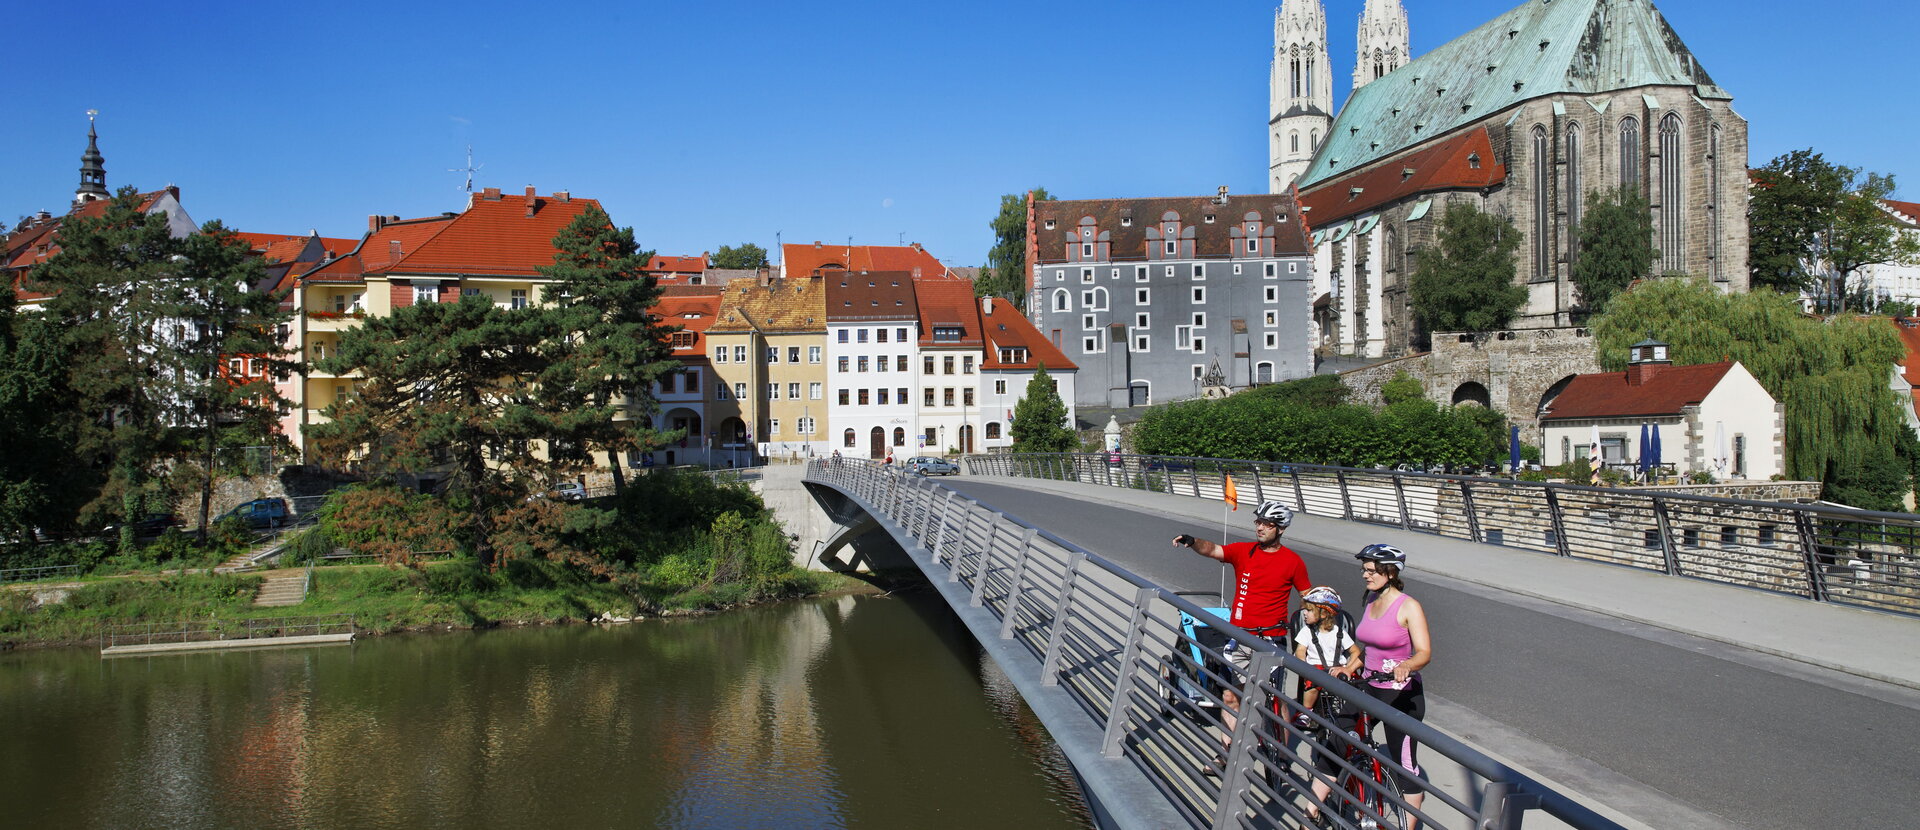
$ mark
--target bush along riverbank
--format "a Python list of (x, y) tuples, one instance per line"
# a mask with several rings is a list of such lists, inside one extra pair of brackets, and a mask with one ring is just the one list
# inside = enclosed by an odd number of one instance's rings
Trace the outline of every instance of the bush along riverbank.
[[(795, 568), (790, 539), (746, 486), (693, 473), (637, 476), (620, 496), (573, 503), (535, 499), (515, 514), (521, 523), (494, 534), (499, 557), (487, 567), (453, 541), (458, 511), (437, 498), (379, 485), (348, 487), (329, 498), (317, 524), (289, 538), (279, 574), (304, 576), (307, 562), (317, 563), (306, 599), (294, 606), (254, 607), (263, 573), (217, 574), (204, 570), (220, 554), (170, 542), (104, 558), (94, 544), (68, 553), (36, 549), (34, 559), (51, 564), (97, 565), (78, 578), (8, 586), (0, 592), (0, 643), (19, 645), (91, 644), (112, 627), (132, 624), (352, 614), (359, 629), (372, 633), (582, 621), (707, 612), (747, 604), (862, 588), (856, 579)], [(159, 560), (143, 554), (158, 547), (180, 554)]]

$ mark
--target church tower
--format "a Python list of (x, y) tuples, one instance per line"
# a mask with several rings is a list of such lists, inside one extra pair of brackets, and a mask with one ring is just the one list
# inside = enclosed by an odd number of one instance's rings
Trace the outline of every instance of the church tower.
[(1307, 168), (1320, 142), (1326, 137), (1332, 124), (1331, 75), (1326, 43), (1326, 18), (1321, 0), (1285, 0), (1275, 15), (1274, 48), (1270, 79), (1270, 192), (1284, 193)]
[(97, 146), (97, 134), (94, 127), (94, 121), (97, 111), (89, 109), (89, 143), (82, 159), (80, 184), (76, 192), (72, 207), (78, 207), (92, 201), (108, 199), (111, 195), (106, 186), (104, 159)]
[(1380, 77), (1411, 60), (1407, 14), (1400, 0), (1367, 0), (1360, 18), (1357, 40), (1357, 55), (1354, 69), (1352, 90), (1356, 92), (1372, 80)]

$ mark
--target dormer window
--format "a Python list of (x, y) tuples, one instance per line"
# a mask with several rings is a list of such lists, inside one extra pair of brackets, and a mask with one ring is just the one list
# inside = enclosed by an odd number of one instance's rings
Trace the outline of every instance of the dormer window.
[(1469, 167), (1472, 169), (1480, 169), (1481, 165), (1481, 160), (1477, 152), (1473, 153), (1470, 153), (1468, 157)]
[(1044, 228), (1048, 230), (1052, 230), (1056, 228), (1056, 221), (1052, 219), (1046, 219), (1043, 224)]

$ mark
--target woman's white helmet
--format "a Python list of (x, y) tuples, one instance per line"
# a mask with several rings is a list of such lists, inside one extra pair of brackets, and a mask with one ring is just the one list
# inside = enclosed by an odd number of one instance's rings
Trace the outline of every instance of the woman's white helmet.
[(1281, 502), (1270, 500), (1261, 503), (1254, 512), (1256, 519), (1268, 521), (1281, 528), (1286, 528), (1290, 526), (1294, 518), (1294, 511)]

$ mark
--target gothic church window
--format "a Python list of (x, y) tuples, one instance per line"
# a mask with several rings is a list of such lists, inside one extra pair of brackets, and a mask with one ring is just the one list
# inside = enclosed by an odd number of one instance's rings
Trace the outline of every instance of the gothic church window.
[(1682, 270), (1685, 266), (1684, 200), (1685, 200), (1681, 135), (1681, 120), (1677, 114), (1669, 113), (1661, 120), (1660, 135), (1660, 148), (1661, 156), (1659, 190), (1661, 221), (1661, 239), (1660, 250), (1663, 270), (1671, 271)]
[(1579, 223), (1583, 197), (1581, 178), (1581, 162), (1580, 128), (1578, 122), (1569, 122), (1565, 129), (1564, 147), (1566, 158), (1566, 186), (1565, 190), (1569, 260), (1571, 261), (1577, 238), (1577, 227)]
[(1533, 236), (1536, 280), (1546, 279), (1552, 272), (1551, 254), (1552, 248), (1548, 240), (1550, 206), (1549, 191), (1551, 163), (1547, 132), (1543, 126), (1536, 125), (1532, 130), (1533, 200), (1534, 209)]
[(1718, 209), (1721, 195), (1719, 154), (1721, 129), (1718, 123), (1710, 126), (1708, 150), (1708, 231), (1709, 235), (1708, 256), (1709, 278), (1716, 280), (1725, 279), (1720, 266), (1720, 217)]
[(1620, 185), (1631, 188), (1639, 183), (1640, 153), (1639, 124), (1636, 118), (1629, 116), (1619, 121), (1619, 135)]

